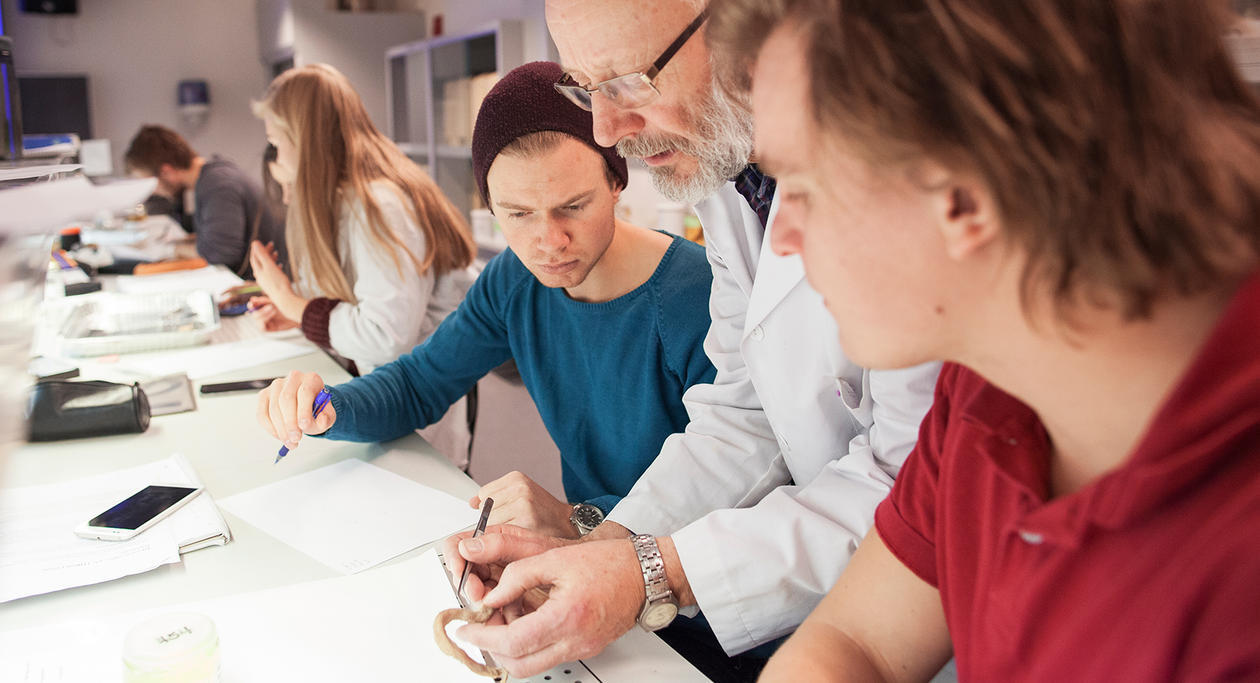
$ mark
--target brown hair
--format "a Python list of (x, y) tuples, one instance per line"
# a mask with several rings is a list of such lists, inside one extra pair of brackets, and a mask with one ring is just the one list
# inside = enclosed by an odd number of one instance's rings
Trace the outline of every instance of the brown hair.
[(724, 86), (744, 95), (750, 86), (749, 67), (772, 30), (785, 21), (799, 27), (814, 117), (822, 129), (839, 136), (873, 164), (892, 164), (924, 157), (979, 175), (994, 192), (1009, 238), (1030, 254), (1021, 285), (1026, 306), (1033, 284), (1048, 286), (1061, 313), (1081, 295), (1096, 303), (1115, 298), (1126, 318), (1148, 317), (1154, 300), (1169, 291), (1188, 296), (1234, 282), (1254, 266), (1260, 246), (1260, 109), (1255, 95), (1239, 77), (1223, 39), (1231, 17), (1223, 1), (1215, 0), (715, 0), (708, 33)]
[[(545, 130), (527, 134), (517, 138), (503, 147), (498, 154), (520, 158), (529, 159), (549, 153), (567, 139), (571, 139), (586, 145), (587, 143), (576, 137), (565, 132), (552, 130)], [(610, 187), (614, 190), (624, 189), (625, 185), (622, 180), (601, 155), (605, 177)]]
[(129, 171), (133, 170), (156, 176), (162, 164), (168, 164), (179, 170), (189, 169), (197, 155), (185, 139), (173, 130), (159, 125), (149, 124), (143, 126), (132, 139), (124, 155), (124, 164)]
[[(329, 298), (357, 302), (337, 254), (338, 215), (346, 192), (363, 202), (371, 239), (389, 252), (401, 276), (403, 264), (398, 251), (404, 252), (420, 273), (432, 268), (436, 276), (470, 265), (477, 251), (465, 220), (426, 174), (373, 125), (359, 96), (344, 75), (327, 64), (314, 64), (286, 71), (272, 82), (263, 101), (254, 104), (254, 114), (270, 120), (289, 135), (297, 151), (297, 166), (285, 231), (292, 273), (308, 272), (316, 285)], [(376, 181), (386, 181), (397, 191), (424, 234), (427, 251), (421, 261), (388, 226), (369, 186)], [(299, 271), (298, 257), (308, 260), (308, 268)]]

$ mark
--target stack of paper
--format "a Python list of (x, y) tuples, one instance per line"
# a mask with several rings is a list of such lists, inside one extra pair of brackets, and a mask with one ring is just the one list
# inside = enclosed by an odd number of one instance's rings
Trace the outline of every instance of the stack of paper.
[(208, 491), (202, 493), (168, 518), (128, 541), (118, 542), (82, 539), (74, 534), (75, 527), (150, 484), (166, 484), (197, 487), (201, 483), (186, 460), (178, 454), (164, 460), (121, 471), (65, 482), (6, 490), (0, 501), (0, 602), (115, 579), (180, 561), (180, 554), (212, 545), (222, 545), (231, 540), (231, 533)]

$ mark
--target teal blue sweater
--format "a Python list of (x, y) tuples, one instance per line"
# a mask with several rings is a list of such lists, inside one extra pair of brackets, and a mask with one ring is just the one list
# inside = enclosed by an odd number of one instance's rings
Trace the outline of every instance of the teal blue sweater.
[(707, 307), (712, 274), (702, 247), (676, 237), (650, 279), (633, 291), (605, 303), (584, 303), (571, 300), (563, 290), (544, 287), (509, 250), (490, 261), (463, 301), (425, 342), (409, 353), (367, 375), (330, 389), (337, 422), (324, 436), (339, 440), (378, 441), (395, 438), (435, 422), (487, 372), (514, 357), (523, 381), (560, 453), (565, 493), (571, 502), (587, 501), (607, 512), (625, 495), (657, 455), (667, 435), (684, 430), (688, 420), (681, 396), (692, 384), (712, 382), (716, 372), (701, 347), (711, 321)]

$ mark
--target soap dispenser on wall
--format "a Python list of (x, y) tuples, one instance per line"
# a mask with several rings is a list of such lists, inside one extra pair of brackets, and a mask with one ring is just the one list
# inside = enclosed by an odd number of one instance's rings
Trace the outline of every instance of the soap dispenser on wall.
[(179, 81), (177, 88), (177, 103), (179, 113), (185, 124), (193, 128), (199, 128), (205, 124), (208, 118), (210, 101), (208, 84), (205, 80), (197, 79)]

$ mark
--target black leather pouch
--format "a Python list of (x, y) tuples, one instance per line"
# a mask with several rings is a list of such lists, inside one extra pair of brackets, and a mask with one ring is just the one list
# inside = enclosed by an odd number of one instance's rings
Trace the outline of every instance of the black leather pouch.
[(67, 381), (52, 380), (37, 383), (31, 390), (26, 410), (30, 441), (47, 441), (144, 432), (150, 423), (150, 407), (146, 396), (139, 386), (100, 381)]

